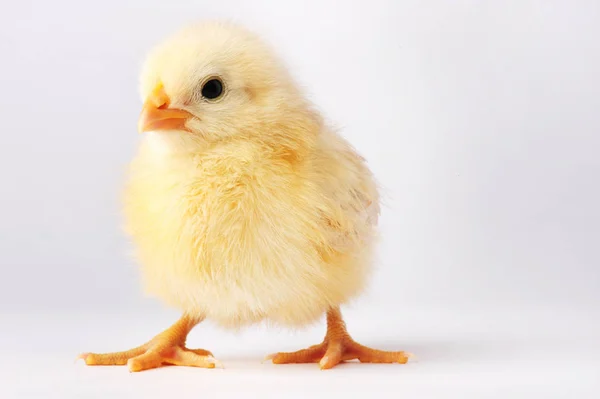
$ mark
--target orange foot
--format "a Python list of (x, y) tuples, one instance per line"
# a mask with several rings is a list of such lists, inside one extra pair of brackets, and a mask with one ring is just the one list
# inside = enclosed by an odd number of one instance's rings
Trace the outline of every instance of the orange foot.
[(185, 347), (185, 340), (190, 330), (201, 320), (192, 318), (184, 315), (178, 322), (143, 345), (127, 351), (101, 354), (91, 353), (79, 354), (78, 359), (83, 359), (87, 365), (123, 365), (127, 364), (130, 371), (135, 372), (159, 367), (165, 364), (209, 368), (214, 368), (221, 365), (210, 352), (202, 349), (189, 349)]
[(412, 355), (402, 351), (391, 352), (372, 349), (359, 344), (353, 340), (347, 332), (343, 321), (339, 309), (332, 309), (327, 314), (327, 333), (324, 341), (320, 344), (312, 346), (307, 349), (294, 352), (282, 352), (266, 356), (275, 364), (304, 363), (319, 363), (320, 369), (329, 369), (344, 361), (356, 359), (363, 363), (398, 363), (405, 364)]

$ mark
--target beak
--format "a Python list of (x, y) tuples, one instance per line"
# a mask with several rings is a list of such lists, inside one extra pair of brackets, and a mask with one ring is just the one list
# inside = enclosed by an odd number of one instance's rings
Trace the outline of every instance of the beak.
[(189, 112), (179, 109), (173, 109), (169, 108), (170, 100), (165, 92), (162, 84), (159, 84), (153, 91), (144, 103), (138, 122), (138, 129), (139, 133), (155, 130), (186, 130), (185, 125), (186, 121), (193, 116)]

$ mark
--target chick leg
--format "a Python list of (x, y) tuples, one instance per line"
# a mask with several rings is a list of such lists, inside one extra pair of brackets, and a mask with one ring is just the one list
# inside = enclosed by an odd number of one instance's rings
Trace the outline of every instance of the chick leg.
[(280, 352), (266, 357), (276, 364), (303, 363), (319, 363), (321, 369), (329, 369), (344, 361), (356, 359), (364, 363), (407, 363), (410, 354), (402, 351), (392, 352), (372, 349), (359, 344), (352, 339), (348, 333), (339, 308), (335, 308), (327, 311), (327, 331), (323, 342), (318, 345), (312, 346), (307, 349), (294, 352)]
[(135, 372), (159, 367), (165, 364), (209, 368), (213, 368), (219, 364), (211, 352), (201, 349), (189, 349), (184, 346), (187, 336), (194, 326), (203, 320), (202, 318), (183, 315), (175, 324), (146, 343), (142, 345), (127, 351), (101, 354), (93, 353), (81, 353), (78, 358), (83, 359), (87, 365), (123, 365), (127, 364), (130, 371)]

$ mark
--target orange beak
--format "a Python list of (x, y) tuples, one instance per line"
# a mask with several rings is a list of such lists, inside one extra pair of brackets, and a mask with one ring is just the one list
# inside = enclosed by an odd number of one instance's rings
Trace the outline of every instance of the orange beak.
[(169, 108), (170, 100), (165, 92), (162, 84), (159, 84), (153, 91), (144, 103), (138, 122), (138, 129), (139, 133), (156, 130), (187, 130), (185, 126), (186, 121), (193, 116), (189, 112), (182, 110)]

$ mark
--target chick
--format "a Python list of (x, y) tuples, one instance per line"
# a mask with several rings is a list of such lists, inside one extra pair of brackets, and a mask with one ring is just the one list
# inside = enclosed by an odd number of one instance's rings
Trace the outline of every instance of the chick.
[(408, 353), (379, 351), (358, 344), (348, 335), (339, 307), (359, 295), (366, 286), (370, 274), (379, 212), (379, 193), (371, 172), (349, 143), (328, 126), (299, 89), (281, 62), (258, 36), (237, 25), (220, 22), (205, 22), (184, 28), (157, 46), (147, 58), (141, 76), (142, 109), (138, 129), (143, 135), (137, 154), (132, 162), (124, 194), (124, 212), (127, 232), (132, 238), (146, 290), (184, 313), (179, 321), (143, 345), (128, 351), (102, 354), (86, 353), (79, 356), (89, 365), (127, 365), (132, 372), (169, 364), (212, 368), (219, 364), (208, 350), (186, 348), (186, 336), (195, 325), (208, 318), (224, 328), (236, 329), (263, 321), (293, 328), (316, 322), (326, 313), (327, 331), (323, 342), (304, 350), (267, 356), (274, 364), (314, 362), (327, 369), (349, 359), (378, 363), (407, 363)]

